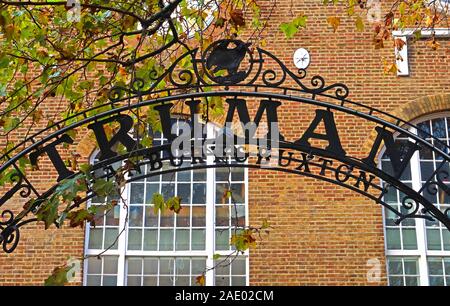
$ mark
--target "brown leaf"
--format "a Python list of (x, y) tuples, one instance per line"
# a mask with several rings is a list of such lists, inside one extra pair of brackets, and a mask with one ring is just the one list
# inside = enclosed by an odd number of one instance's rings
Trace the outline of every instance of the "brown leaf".
[(196, 278), (196, 283), (201, 286), (205, 286), (205, 275), (203, 274), (197, 277)]
[(340, 19), (341, 18), (332, 16), (327, 18), (327, 22), (333, 27), (334, 32), (336, 32), (338, 27), (339, 27), (340, 23)]
[(394, 13), (393, 12), (389, 12), (385, 17), (385, 25), (387, 26), (391, 26), (391, 25), (393, 22), (394, 17)]
[(245, 26), (245, 21), (242, 10), (238, 9), (236, 9), (230, 12), (230, 22), (236, 26)]
[(405, 41), (399, 38), (397, 38), (394, 40), (395, 48), (400, 51), (406, 43), (405, 42)]

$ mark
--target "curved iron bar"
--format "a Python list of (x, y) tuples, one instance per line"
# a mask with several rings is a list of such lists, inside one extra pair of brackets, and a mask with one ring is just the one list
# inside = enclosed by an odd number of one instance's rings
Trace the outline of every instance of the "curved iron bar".
[[(0, 166), (0, 173), (17, 161), (20, 158), (26, 155), (51, 139), (56, 138), (73, 129), (115, 114), (121, 113), (129, 110), (151, 105), (161, 104), (175, 100), (184, 100), (215, 96), (226, 97), (246, 97), (265, 98), (277, 100), (287, 100), (291, 102), (295, 102), (318, 106), (327, 109), (334, 110), (353, 115), (391, 129), (396, 132), (402, 134), (437, 153), (449, 162), (450, 160), (450, 155), (437, 147), (431, 143), (406, 129), (371, 114), (364, 113), (347, 107), (330, 103), (302, 97), (280, 94), (264, 92), (221, 91), (214, 91), (210, 92), (201, 92), (187, 93), (157, 98), (123, 106), (117, 107), (99, 114), (89, 117), (87, 117), (69, 125), (61, 128), (37, 142), (33, 142), (29, 138), (21, 143), (31, 142), (33, 143), (19, 153), (12, 157), (7, 159), (5, 163)], [(419, 131), (423, 131), (412, 124), (410, 126), (417, 128)], [(5, 153), (1, 158), (6, 158)], [(446, 144), (445, 147), (450, 148)], [(436, 137), (429, 137), (434, 139)]]

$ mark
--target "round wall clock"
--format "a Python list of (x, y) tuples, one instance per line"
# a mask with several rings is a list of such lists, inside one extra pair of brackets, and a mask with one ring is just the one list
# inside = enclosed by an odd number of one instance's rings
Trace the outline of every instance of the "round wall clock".
[(294, 60), (294, 64), (297, 68), (301, 69), (305, 69), (309, 66), (310, 62), (310, 57), (309, 53), (306, 49), (302, 48), (298, 48), (294, 53), (293, 60)]

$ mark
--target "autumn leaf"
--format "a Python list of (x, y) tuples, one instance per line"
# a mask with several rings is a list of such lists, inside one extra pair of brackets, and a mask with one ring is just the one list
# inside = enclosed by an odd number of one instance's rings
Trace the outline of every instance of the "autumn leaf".
[(223, 194), (222, 197), (222, 203), (226, 203), (225, 202), (232, 197), (232, 191), (228, 189), (226, 189)]
[(394, 20), (394, 14), (393, 12), (389, 12), (385, 17), (385, 26), (387, 26), (387, 27), (391, 26)]
[(399, 70), (396, 64), (394, 63), (385, 63), (384, 70), (384, 74), (396, 74)]
[(70, 226), (73, 227), (79, 227), (77, 226), (83, 227), (85, 221), (90, 222), (94, 221), (94, 214), (90, 213), (87, 209), (81, 209), (77, 211), (72, 211), (68, 213), (67, 217), (70, 221)]
[(196, 283), (200, 286), (205, 286), (205, 280), (206, 282), (205, 275), (206, 274), (202, 274), (202, 275), (196, 277)]
[(181, 206), (181, 198), (177, 196), (169, 198), (166, 202), (166, 207), (170, 209), (169, 210), (173, 211), (178, 214), (180, 211), (182, 207)]
[(58, 212), (58, 208), (60, 203), (59, 199), (55, 196), (52, 196), (49, 200), (45, 201), (40, 207), (36, 213), (36, 216), (39, 221), (43, 221), (45, 225), (45, 229), (48, 229), (58, 218), (59, 217)]
[(236, 27), (239, 26), (245, 26), (245, 20), (243, 15), (243, 11), (239, 9), (236, 9), (230, 12), (230, 19), (231, 23), (235, 25)]
[(67, 274), (70, 269), (70, 267), (64, 266), (59, 266), (61, 267), (57, 267), (53, 270), (51, 275), (45, 280), (44, 285), (47, 286), (63, 286), (68, 283)]
[(397, 38), (394, 40), (395, 48), (400, 51), (406, 43), (403, 39)]
[(328, 16), (327, 21), (332, 27), (334, 31), (335, 32), (336, 32), (340, 24), (340, 18), (338, 17), (329, 17)]
[(256, 240), (254, 237), (251, 229), (247, 229), (239, 233), (231, 235), (230, 244), (232, 246), (234, 246), (237, 251), (243, 252), (252, 247), (256, 246)]
[(433, 39), (427, 43), (427, 46), (433, 49), (433, 50), (437, 50), (440, 46), (440, 42), (439, 44), (435, 39)]
[(357, 18), (356, 16), (355, 23), (356, 29), (359, 31), (363, 31), (364, 29), (364, 23), (362, 18), (360, 17), (362, 16), (358, 16)]

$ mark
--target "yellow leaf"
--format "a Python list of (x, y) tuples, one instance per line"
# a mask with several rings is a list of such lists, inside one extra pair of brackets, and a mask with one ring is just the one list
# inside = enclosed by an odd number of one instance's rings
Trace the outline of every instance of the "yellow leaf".
[(197, 277), (196, 278), (196, 283), (201, 286), (205, 286), (205, 275), (203, 274)]
[(385, 63), (384, 72), (386, 74), (395, 74), (399, 71), (397, 65), (394, 63)]
[(428, 46), (434, 50), (436, 50), (440, 47), (440, 43), (439, 43), (434, 39), (430, 41), (427, 43), (427, 47)]
[(338, 27), (339, 27), (340, 23), (340, 18), (338, 17), (328, 17), (327, 20), (329, 24), (333, 27), (334, 32), (336, 32)]
[(363, 31), (364, 29), (364, 24), (363, 19), (359, 16), (358, 16), (355, 21), (355, 25), (357, 30), (359, 31)]

